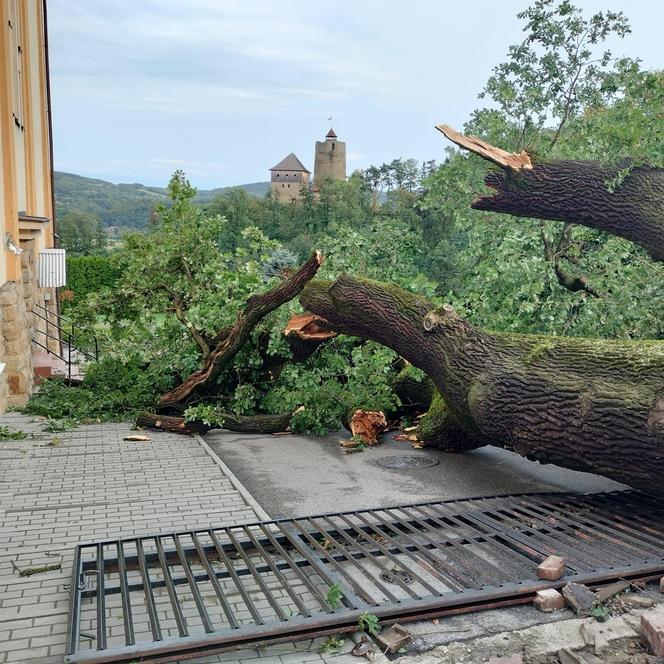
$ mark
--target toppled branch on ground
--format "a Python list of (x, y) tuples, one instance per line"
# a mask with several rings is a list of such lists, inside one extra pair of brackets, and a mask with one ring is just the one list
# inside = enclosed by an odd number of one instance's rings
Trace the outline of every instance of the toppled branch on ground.
[(234, 325), (226, 329), (224, 338), (216, 340), (216, 344), (206, 357), (202, 368), (192, 373), (180, 385), (161, 396), (159, 403), (160, 408), (184, 403), (195, 390), (211, 382), (231, 361), (246, 342), (255, 326), (267, 315), (299, 294), (308, 281), (314, 277), (324, 258), (316, 251), (301, 267), (296, 273), (269, 291), (249, 298), (244, 309), (240, 312)]

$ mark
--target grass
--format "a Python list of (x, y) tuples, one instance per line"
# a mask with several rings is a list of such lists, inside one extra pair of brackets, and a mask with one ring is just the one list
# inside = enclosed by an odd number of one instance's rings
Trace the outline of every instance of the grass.
[(24, 440), (28, 439), (32, 437), (32, 435), (24, 431), (16, 429), (13, 429), (7, 426), (0, 426), (0, 441), (19, 440)]

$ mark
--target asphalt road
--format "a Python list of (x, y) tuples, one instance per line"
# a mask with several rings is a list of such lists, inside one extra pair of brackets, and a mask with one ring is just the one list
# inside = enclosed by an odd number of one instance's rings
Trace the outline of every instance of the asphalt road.
[[(453, 454), (430, 450), (415, 450), (407, 443), (388, 439), (378, 447), (368, 447), (361, 453), (345, 454), (338, 444), (339, 439), (349, 436), (346, 432), (321, 438), (296, 435), (269, 435), (241, 434), (225, 431), (213, 431), (205, 436), (206, 442), (233, 472), (270, 516), (277, 518), (386, 506), (423, 501), (524, 492), (528, 493), (556, 491), (594, 492), (624, 488), (620, 484), (598, 476), (534, 462), (502, 449), (487, 447), (469, 452)], [(395, 470), (378, 466), (377, 461), (383, 457), (403, 455), (434, 458), (439, 463), (430, 467)]]

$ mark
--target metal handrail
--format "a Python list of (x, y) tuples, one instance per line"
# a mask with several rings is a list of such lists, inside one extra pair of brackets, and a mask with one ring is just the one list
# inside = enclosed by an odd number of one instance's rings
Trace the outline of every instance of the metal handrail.
[[(46, 330), (34, 329), (32, 342), (52, 355), (63, 361), (67, 366), (67, 375), (71, 381), (73, 364), (72, 357), (73, 352), (77, 352), (85, 359), (98, 362), (99, 356), (99, 346), (97, 337), (93, 335), (94, 351), (87, 350), (82, 347), (74, 333), (76, 327), (73, 321), (58, 313), (51, 311), (46, 307), (38, 303), (34, 303), (32, 314), (49, 325), (54, 327), (61, 334), (57, 337), (52, 335)], [(40, 334), (59, 343), (60, 353), (54, 351), (46, 345), (39, 342), (35, 337)], [(62, 349), (62, 343), (66, 338), (67, 350), (65, 354)], [(66, 323), (67, 327), (63, 327), (62, 323)], [(40, 314), (40, 309), (45, 315)]]

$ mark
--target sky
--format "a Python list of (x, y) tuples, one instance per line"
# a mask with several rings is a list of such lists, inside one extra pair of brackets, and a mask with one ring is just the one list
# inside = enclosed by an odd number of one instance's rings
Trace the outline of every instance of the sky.
[[(442, 159), (445, 139), (432, 127), (441, 121), (459, 128), (482, 102), (476, 99), (494, 65), (504, 59), (509, 45), (522, 40), (522, 25), (515, 15), (528, 5), (528, 0), (337, 0), (333, 2), (276, 0), (48, 0), (55, 169), (111, 181), (164, 186), (175, 169), (182, 168), (195, 186), (203, 189), (269, 180), (268, 169), (292, 151), (312, 170), (315, 140), (322, 140), (331, 123), (347, 147), (348, 172), (395, 158)], [(664, 68), (660, 29), (664, 21), (664, 4), (656, 0), (576, 0), (588, 12), (623, 9), (630, 20), (633, 34), (611, 45), (614, 54), (640, 58), (646, 68)]]

